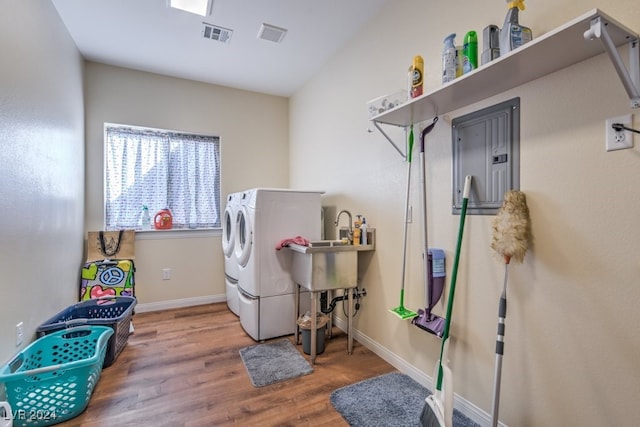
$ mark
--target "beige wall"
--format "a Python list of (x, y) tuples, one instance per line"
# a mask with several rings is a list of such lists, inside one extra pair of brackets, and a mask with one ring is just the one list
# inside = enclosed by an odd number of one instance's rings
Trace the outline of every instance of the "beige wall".
[(0, 218), (0, 272), (0, 364), (8, 361), (19, 349), (15, 347), (16, 323), (23, 322), (25, 329), (24, 347), (33, 339), (35, 329), (50, 317), (77, 299), (82, 248), (84, 197), (84, 158), (82, 77), (82, 60), (51, 2), (7, 0), (0, 3), (0, 51), (3, 55), (0, 67)]
[[(510, 426), (633, 426), (640, 420), (639, 322), (640, 212), (640, 139), (633, 150), (604, 152), (604, 119), (630, 112), (628, 99), (609, 60), (602, 55), (473, 105), (445, 114), (427, 140), (428, 221), (430, 246), (445, 248), (449, 275), (453, 260), (459, 217), (451, 215), (451, 119), (516, 96), (521, 97), (521, 189), (527, 194), (535, 240), (523, 264), (511, 266), (506, 345), (502, 380), (501, 419)], [(364, 263), (361, 284), (369, 291), (354, 324), (362, 338), (422, 379), (432, 375), (441, 341), (387, 311), (398, 305), (402, 254), (402, 229), (406, 165), (392, 147), (367, 121), (366, 101), (405, 87), (407, 69), (415, 53), (425, 57), (426, 91), (440, 86), (442, 39), (454, 31), (460, 44), (464, 32), (494, 23), (502, 27), (505, 11), (504, 2), (440, 2), (436, 5), (418, 0), (392, 1), (303, 88), (290, 99), (291, 186), (321, 188), (327, 192), (323, 204), (367, 216), (369, 224), (377, 229), (377, 250)], [(490, 412), (498, 301), (502, 286), (503, 267), (489, 249), (491, 216), (470, 216), (467, 220), (454, 307), (450, 355), (455, 391), (470, 410)], [(599, 5), (597, 1), (528, 1), (520, 21), (533, 28), (534, 36), (545, 33)], [(421, 267), (421, 230), (418, 168), (415, 164), (411, 201), (414, 208), (411, 227), (406, 301), (413, 310), (425, 304)], [(613, 0), (600, 7), (634, 31), (640, 31), (640, 11), (635, 0)], [(403, 146), (402, 132), (391, 129), (390, 133)], [(640, 113), (635, 112), (635, 126), (640, 126)]]
[[(216, 135), (220, 136), (221, 143), (222, 195), (254, 187), (288, 187), (288, 99), (260, 94), (110, 66), (93, 62), (86, 62), (85, 98), (86, 102), (86, 201), (86, 231), (103, 229), (103, 124), (107, 122)], [(222, 253), (220, 233), (184, 232), (152, 232), (139, 234), (136, 240), (136, 295), (141, 306), (162, 307), (181, 299), (189, 303), (196, 301), (224, 300), (224, 257)], [(163, 268), (172, 268), (171, 281), (162, 280)], [(224, 210), (224, 198), (220, 206)]]

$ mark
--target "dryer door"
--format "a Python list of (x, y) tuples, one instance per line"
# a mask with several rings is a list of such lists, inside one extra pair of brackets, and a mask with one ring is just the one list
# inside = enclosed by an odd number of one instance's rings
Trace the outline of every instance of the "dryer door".
[(235, 225), (234, 210), (231, 205), (227, 205), (225, 210), (224, 215), (222, 226), (222, 247), (225, 257), (229, 257), (233, 255), (235, 240)]
[(235, 246), (235, 253), (239, 266), (244, 267), (247, 265), (252, 249), (252, 226), (248, 208), (246, 206), (242, 206), (238, 211), (236, 217), (236, 222), (235, 227), (236, 231)]

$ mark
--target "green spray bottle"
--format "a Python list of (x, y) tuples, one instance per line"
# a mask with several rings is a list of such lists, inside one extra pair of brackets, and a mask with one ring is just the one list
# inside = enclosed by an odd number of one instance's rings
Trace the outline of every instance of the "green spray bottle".
[(478, 68), (478, 42), (477, 35), (476, 31), (470, 31), (465, 34), (463, 45), (463, 74), (470, 72)]

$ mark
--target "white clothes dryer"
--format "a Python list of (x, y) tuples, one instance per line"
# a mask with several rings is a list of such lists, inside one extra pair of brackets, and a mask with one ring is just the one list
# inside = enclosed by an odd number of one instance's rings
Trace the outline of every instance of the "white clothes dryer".
[(227, 198), (222, 224), (222, 248), (225, 259), (225, 276), (226, 298), (228, 307), (235, 315), (239, 316), (239, 306), (237, 285), (239, 274), (239, 269), (237, 259), (235, 253), (235, 246), (236, 232), (235, 230), (237, 213), (240, 205), (240, 201), (241, 193), (230, 193)]
[(237, 214), (235, 250), (239, 268), (238, 289), (240, 317), (241, 325), (252, 338), (258, 341), (294, 333), (296, 313), (295, 308), (294, 284), (290, 274), (292, 259), (292, 254), (287, 250), (275, 250), (281, 240), (301, 236), (313, 241), (321, 238), (321, 192), (280, 189), (271, 189), (259, 188), (245, 191), (242, 197), (241, 205)]

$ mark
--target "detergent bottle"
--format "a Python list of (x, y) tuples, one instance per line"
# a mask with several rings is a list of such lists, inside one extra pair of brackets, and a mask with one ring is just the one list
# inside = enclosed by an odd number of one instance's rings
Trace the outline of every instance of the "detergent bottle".
[(154, 217), (154, 226), (156, 230), (164, 230), (172, 228), (172, 216), (171, 212), (167, 207), (157, 212)]
[(453, 80), (456, 78), (456, 49), (454, 41), (456, 34), (452, 33), (444, 39), (444, 46), (442, 56), (442, 82), (443, 84)]
[(507, 0), (508, 10), (503, 26), (500, 33), (500, 56), (503, 56), (509, 52), (527, 43), (532, 40), (532, 32), (530, 28), (520, 25), (518, 15), (520, 10), (525, 10), (524, 0)]

